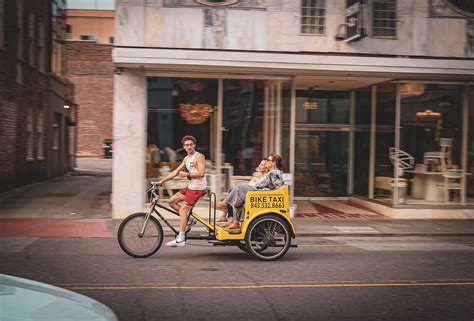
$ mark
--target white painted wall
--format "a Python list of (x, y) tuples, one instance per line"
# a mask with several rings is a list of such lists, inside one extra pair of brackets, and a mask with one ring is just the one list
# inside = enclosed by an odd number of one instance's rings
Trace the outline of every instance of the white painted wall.
[(126, 70), (120, 75), (115, 75), (114, 80), (114, 155), (113, 160), (112, 193), (112, 202), (113, 218), (123, 218), (132, 213), (143, 211), (145, 199), (145, 190), (146, 186), (145, 177), (146, 133), (146, 114), (147, 110), (146, 101), (147, 90), (146, 79), (143, 72)]
[[(283, 0), (251, 1), (260, 4), (257, 8), (240, 8), (236, 6), (216, 8), (200, 5), (191, 0), (173, 1), (177, 6), (164, 6), (165, 0), (117, 0), (117, 46), (124, 46), (212, 49), (301, 52), (373, 53), (377, 54), (464, 57), (466, 40), (465, 31), (466, 20), (459, 17), (430, 17), (428, 0), (397, 0), (398, 26), (398, 39), (380, 39), (368, 37), (356, 42), (346, 43), (334, 40), (338, 26), (344, 22), (345, 0), (326, 0), (326, 35), (300, 35), (300, 0)], [(242, 4), (250, 2), (241, 0)]]

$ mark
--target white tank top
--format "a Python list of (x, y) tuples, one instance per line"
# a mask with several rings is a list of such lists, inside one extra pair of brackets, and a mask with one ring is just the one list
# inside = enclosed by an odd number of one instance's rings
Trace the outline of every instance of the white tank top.
[[(205, 190), (207, 186), (207, 181), (205, 175), (204, 177), (198, 178), (191, 178), (191, 179), (188, 185), (188, 188), (192, 190)], [(189, 173), (197, 173), (198, 171), (195, 161), (196, 156), (200, 153), (196, 152), (186, 160), (186, 167)]]

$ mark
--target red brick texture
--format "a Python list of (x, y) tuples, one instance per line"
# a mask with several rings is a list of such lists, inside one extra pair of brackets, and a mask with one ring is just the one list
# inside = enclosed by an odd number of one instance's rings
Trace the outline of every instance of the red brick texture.
[[(47, 140), (48, 94), (48, 76), (38, 70), (37, 55), (33, 58), (37, 61), (34, 67), (29, 64), (29, 50), (31, 43), (27, 36), (28, 28), (28, 17), (30, 13), (35, 14), (35, 21), (41, 21), (46, 26), (48, 25), (49, 15), (48, 1), (42, 0), (24, 1), (23, 34), (23, 59), (17, 59), (16, 1), (5, 1), (5, 42), (4, 46), (0, 51), (0, 192), (11, 188), (47, 178), (47, 168), (45, 159), (38, 158), (38, 115), (42, 113), (44, 118), (42, 129), (44, 136), (44, 145)], [(33, 135), (33, 153), (27, 161), (27, 132), (26, 121), (28, 108), (32, 113)], [(19, 84), (16, 80), (17, 64), (21, 66), (23, 83)], [(46, 154), (46, 145), (44, 149)]]
[(112, 60), (112, 52), (113, 46), (109, 45), (98, 44), (94, 42), (78, 41), (67, 41), (67, 62), (66, 73), (67, 77), (74, 85), (75, 94), (74, 99), (78, 105), (77, 132), (77, 145), (76, 156), (103, 156), (102, 143), (104, 139), (113, 138), (113, 74), (114, 66)]

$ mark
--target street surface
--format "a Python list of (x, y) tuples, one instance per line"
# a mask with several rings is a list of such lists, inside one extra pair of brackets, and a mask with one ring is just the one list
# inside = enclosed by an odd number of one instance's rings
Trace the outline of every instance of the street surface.
[(154, 256), (144, 259), (133, 259), (122, 252), (114, 238), (62, 238), (6, 237), (0, 238), (0, 272), (53, 284), (87, 295), (108, 305), (121, 320), (359, 320), (474, 320), (474, 236), (351, 237), (300, 237), (298, 248), (292, 248), (282, 260), (274, 262), (259, 262), (235, 247), (213, 247), (203, 241), (190, 241), (185, 248), (168, 248), (164, 245)]

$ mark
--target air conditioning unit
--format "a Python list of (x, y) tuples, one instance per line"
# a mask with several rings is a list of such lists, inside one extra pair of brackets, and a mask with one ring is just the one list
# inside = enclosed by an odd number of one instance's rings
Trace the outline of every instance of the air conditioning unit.
[(366, 0), (346, 0), (346, 32), (344, 41), (347, 42), (359, 40), (367, 35), (368, 26), (368, 22), (367, 5)]

